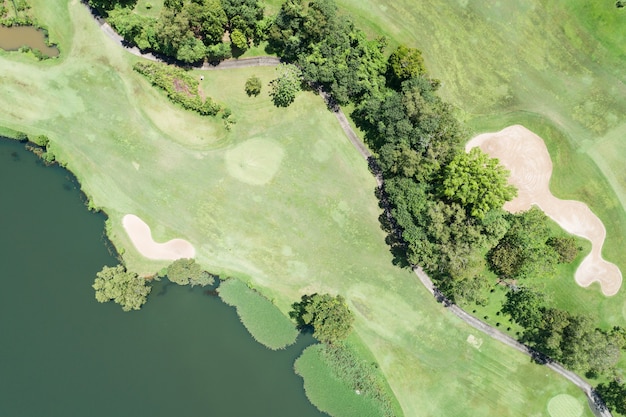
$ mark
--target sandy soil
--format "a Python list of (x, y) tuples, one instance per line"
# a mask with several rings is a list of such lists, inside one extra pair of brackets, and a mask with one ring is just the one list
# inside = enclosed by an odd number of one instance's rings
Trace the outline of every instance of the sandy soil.
[(122, 223), (125, 230), (136, 249), (146, 258), (157, 260), (174, 260), (182, 258), (193, 258), (195, 255), (195, 249), (188, 241), (181, 239), (173, 239), (164, 243), (157, 243), (152, 238), (150, 227), (142, 220), (138, 217), (132, 214), (128, 214), (123, 217)]
[(609, 296), (617, 293), (622, 283), (622, 276), (618, 267), (602, 258), (601, 253), (606, 234), (605, 227), (599, 218), (582, 202), (571, 200), (560, 200), (553, 196), (549, 189), (549, 183), (552, 173), (552, 161), (543, 140), (531, 131), (519, 125), (514, 125), (495, 133), (488, 133), (477, 136), (467, 143), (466, 150), (477, 146), (490, 155), (497, 158), (511, 173), (509, 182), (518, 188), (518, 197), (503, 206), (508, 212), (517, 212), (529, 209), (534, 203), (565, 230), (571, 233), (586, 238), (592, 242), (592, 252), (585, 258), (577, 270), (575, 276), (576, 282), (584, 288), (596, 281), (600, 284), (603, 294)]

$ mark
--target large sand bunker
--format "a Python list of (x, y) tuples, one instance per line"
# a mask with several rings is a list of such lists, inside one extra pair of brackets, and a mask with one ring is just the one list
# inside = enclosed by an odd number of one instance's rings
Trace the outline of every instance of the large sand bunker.
[(174, 260), (182, 258), (193, 258), (195, 255), (195, 249), (188, 241), (181, 239), (173, 239), (164, 243), (157, 243), (152, 238), (150, 227), (142, 220), (138, 217), (132, 214), (126, 214), (122, 220), (123, 226), (131, 241), (135, 247), (141, 254), (147, 258), (157, 260)]
[(466, 146), (467, 151), (477, 146), (492, 157), (496, 157), (512, 173), (508, 181), (518, 188), (518, 197), (504, 205), (504, 209), (510, 212), (517, 212), (529, 209), (534, 203), (565, 230), (571, 233), (586, 238), (592, 242), (592, 252), (585, 258), (577, 270), (575, 276), (576, 282), (585, 288), (595, 281), (599, 282), (603, 293), (608, 296), (616, 294), (620, 288), (622, 280), (621, 272), (617, 266), (604, 260), (601, 255), (602, 246), (606, 235), (606, 231), (602, 222), (584, 203), (572, 200), (560, 200), (553, 196), (549, 189), (549, 183), (552, 173), (552, 161), (543, 140), (531, 131), (518, 124), (504, 129), (500, 132), (482, 134), (472, 139)]

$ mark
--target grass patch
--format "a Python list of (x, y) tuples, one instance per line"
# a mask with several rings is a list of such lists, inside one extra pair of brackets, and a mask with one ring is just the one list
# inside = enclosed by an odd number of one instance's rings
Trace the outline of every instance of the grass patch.
[(298, 333), (294, 323), (288, 318), (269, 300), (254, 290), (250, 288), (243, 282), (237, 279), (229, 279), (220, 284), (218, 291), (221, 299), (227, 304), (236, 308), (241, 321), (256, 341), (273, 350), (280, 349), (295, 343)]
[(296, 361), (294, 366), (297, 374), (303, 377), (306, 394), (310, 401), (320, 410), (334, 416), (357, 417), (381, 417), (388, 416), (381, 409), (379, 404), (373, 398), (357, 393), (350, 383), (339, 377), (331, 362), (327, 358), (324, 345), (316, 344), (306, 348), (302, 354)]

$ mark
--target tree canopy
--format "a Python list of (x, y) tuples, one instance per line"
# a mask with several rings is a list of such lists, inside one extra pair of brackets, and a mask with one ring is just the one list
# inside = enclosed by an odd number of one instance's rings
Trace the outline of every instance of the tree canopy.
[(121, 305), (124, 311), (139, 310), (143, 304), (147, 301), (147, 297), (151, 290), (151, 288), (145, 279), (132, 272), (127, 271), (123, 265), (118, 265), (114, 267), (104, 266), (102, 270), (97, 273), (94, 283), (92, 286), (95, 290), (95, 296), (97, 301), (102, 303), (107, 302), (112, 300), (116, 303)]
[(516, 188), (507, 183), (509, 172), (499, 165), (499, 159), (491, 158), (479, 148), (475, 147), (467, 153), (460, 153), (445, 167), (442, 191), (443, 195), (460, 204), (467, 209), (469, 214), (475, 217), (482, 218), (489, 211), (495, 208), (501, 208), (504, 203), (514, 198), (517, 194)]
[(274, 104), (278, 107), (288, 107), (295, 99), (297, 92), (300, 92), (302, 80), (302, 74), (299, 68), (292, 64), (280, 64), (277, 68), (278, 77), (270, 82), (270, 95)]
[(189, 285), (193, 286), (198, 285), (204, 286), (213, 284), (214, 280), (214, 277), (202, 269), (199, 264), (196, 263), (194, 259), (181, 258), (175, 261), (167, 267), (166, 274), (169, 280), (180, 285)]
[(309, 295), (303, 295), (300, 302), (292, 304), (292, 310), (289, 314), (291, 318), (295, 319), (300, 328), (311, 326), (314, 331), (313, 336), (320, 341), (324, 343), (331, 344), (338, 342), (346, 338), (351, 333), (354, 317), (342, 296), (338, 295), (334, 297), (328, 294), (315, 294)]

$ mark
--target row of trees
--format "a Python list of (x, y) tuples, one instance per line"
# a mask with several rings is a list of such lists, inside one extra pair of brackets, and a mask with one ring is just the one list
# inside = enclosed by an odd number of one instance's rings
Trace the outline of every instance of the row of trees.
[(545, 296), (539, 292), (523, 287), (519, 287), (507, 293), (506, 300), (503, 305), (502, 312), (511, 316), (514, 321), (523, 327), (522, 341), (534, 347), (551, 358), (559, 361), (571, 369), (586, 373), (591, 376), (609, 373), (620, 359), (620, 350), (626, 348), (626, 330), (619, 327), (615, 327), (609, 331), (600, 330), (589, 317), (570, 313), (561, 309), (549, 306)]

